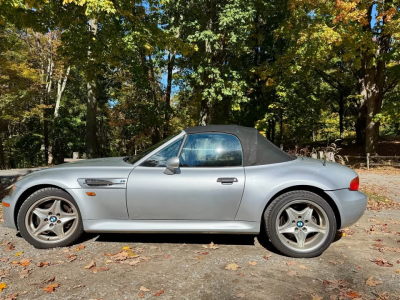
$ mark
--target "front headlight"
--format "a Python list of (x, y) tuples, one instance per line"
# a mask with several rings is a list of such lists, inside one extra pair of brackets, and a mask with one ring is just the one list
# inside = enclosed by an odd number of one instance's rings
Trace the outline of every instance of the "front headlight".
[(8, 187), (9, 191), (8, 196), (10, 196), (11, 198), (11, 196), (17, 187), (14, 185), (10, 186), (12, 187)]

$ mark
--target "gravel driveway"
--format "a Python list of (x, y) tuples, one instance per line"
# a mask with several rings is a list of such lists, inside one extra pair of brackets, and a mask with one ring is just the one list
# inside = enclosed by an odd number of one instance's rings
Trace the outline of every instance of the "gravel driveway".
[[(357, 224), (346, 230), (344, 236), (338, 235), (336, 240), (322, 256), (311, 259), (292, 259), (278, 254), (269, 243), (254, 236), (226, 235), (186, 235), (114, 234), (86, 235), (75, 245), (69, 248), (42, 250), (34, 249), (12, 230), (0, 226), (0, 281), (8, 287), (0, 293), (0, 297), (12, 299), (152, 299), (350, 299), (400, 299), (400, 210), (367, 211)], [(373, 171), (359, 171), (363, 188), (372, 185), (384, 185), (385, 189), (380, 191), (400, 201), (393, 188), (400, 184), (400, 172), (394, 171), (386, 175)]]

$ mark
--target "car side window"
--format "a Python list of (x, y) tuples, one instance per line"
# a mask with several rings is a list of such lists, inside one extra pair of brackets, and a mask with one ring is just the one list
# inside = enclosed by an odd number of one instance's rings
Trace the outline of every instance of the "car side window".
[(141, 166), (150, 167), (166, 167), (166, 162), (169, 158), (178, 156), (178, 153), (183, 140), (183, 136), (182, 138), (176, 141), (170, 145), (153, 155), (141, 164)]
[(198, 134), (188, 135), (180, 155), (180, 167), (225, 167), (242, 166), (242, 148), (238, 138), (233, 135), (228, 134), (210, 133), (203, 134)]

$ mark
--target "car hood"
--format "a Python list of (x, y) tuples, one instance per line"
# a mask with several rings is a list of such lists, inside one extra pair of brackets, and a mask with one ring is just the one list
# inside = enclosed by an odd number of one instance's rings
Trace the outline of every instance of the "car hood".
[(113, 157), (111, 158), (92, 159), (84, 160), (80, 160), (55, 166), (28, 174), (14, 185), (27, 187), (35, 185), (51, 185), (58, 186), (62, 188), (82, 188), (78, 183), (78, 178), (95, 178), (106, 179), (108, 178), (127, 179), (134, 166), (132, 164), (125, 162), (123, 157)]

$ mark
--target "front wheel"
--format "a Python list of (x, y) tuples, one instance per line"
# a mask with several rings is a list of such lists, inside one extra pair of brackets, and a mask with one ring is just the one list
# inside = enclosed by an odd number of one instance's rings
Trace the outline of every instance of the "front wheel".
[(24, 239), (37, 248), (43, 248), (61, 247), (69, 245), (79, 238), (83, 231), (82, 221), (78, 207), (74, 199), (66, 192), (60, 189), (54, 188), (45, 188), (37, 191), (27, 198), (20, 208), (17, 219), (18, 227), (21, 234)]
[(327, 249), (334, 239), (336, 231), (336, 220), (335, 215), (331, 207), (323, 198), (316, 194), (308, 191), (292, 191), (279, 196), (269, 205), (264, 214), (264, 218), (266, 231), (271, 242), (279, 251), (288, 256), (302, 258), (314, 257), (320, 255)]

